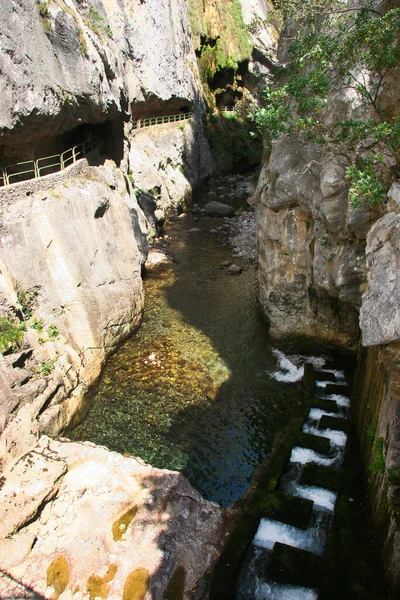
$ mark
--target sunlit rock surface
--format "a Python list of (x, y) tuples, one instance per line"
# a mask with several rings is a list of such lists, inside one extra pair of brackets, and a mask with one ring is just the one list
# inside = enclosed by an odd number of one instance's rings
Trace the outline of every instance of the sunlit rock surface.
[[(2, 48), (0, 86), (2, 97), (0, 112), (0, 126), (5, 156), (22, 150), (16, 145), (28, 143), (33, 147), (47, 136), (52, 137), (85, 123), (99, 123), (131, 112), (133, 103), (135, 116), (152, 116), (157, 109), (160, 114), (175, 114), (183, 103), (193, 105), (199, 94), (197, 64), (191, 39), (187, 6), (185, 0), (122, 0), (99, 0), (94, 4), (76, 0), (51, 0), (40, 14), (38, 3), (28, 0), (17, 2), (2, 2), (2, 21), (0, 27), (0, 39)], [(165, 112), (163, 103), (167, 103), (170, 110)]]
[[(3, 465), (28, 449), (41, 432), (56, 435), (81, 413), (83, 396), (89, 385), (96, 380), (107, 356), (131, 333), (140, 320), (143, 304), (141, 265), (147, 255), (146, 221), (133, 193), (128, 193), (124, 178), (110, 160), (102, 167), (85, 169), (70, 179), (64, 170), (64, 181), (51, 189), (42, 189), (28, 183), (14, 193), (13, 202), (3, 210), (0, 246), (1, 273), (0, 286), (0, 315), (26, 311), (19, 301), (30, 289), (32, 298), (29, 320), (25, 314), (26, 331), (20, 352), (11, 354), (0, 361), (1, 452)], [(30, 185), (30, 195), (25, 194)]]
[[(18, 461), (2, 482), (0, 493), (1, 536), (0, 547), (0, 597), (30, 597), (72, 599), (107, 598), (111, 600), (148, 599), (159, 600), (167, 596), (179, 600), (191, 597), (190, 593), (204, 574), (212, 567), (220, 548), (223, 529), (222, 513), (218, 505), (205, 501), (180, 473), (153, 468), (131, 457), (125, 457), (94, 445), (54, 441), (44, 436), (38, 445)], [(17, 492), (19, 501), (14, 501)]]
[(366, 208), (356, 209), (348, 205), (343, 168), (331, 161), (326, 161), (317, 147), (300, 139), (285, 138), (274, 144), (267, 172), (258, 188), (260, 199), (257, 210), (260, 275), (260, 302), (271, 326), (271, 334), (275, 337), (303, 335), (351, 348), (356, 346), (358, 338), (358, 311), (366, 282), (365, 259), (365, 238), (370, 224), (380, 213)]

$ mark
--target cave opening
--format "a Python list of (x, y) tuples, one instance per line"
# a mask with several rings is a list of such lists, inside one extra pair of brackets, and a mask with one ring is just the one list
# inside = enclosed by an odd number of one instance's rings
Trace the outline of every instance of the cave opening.
[(124, 119), (121, 115), (116, 118), (99, 123), (86, 123), (58, 135), (42, 137), (19, 144), (0, 147), (0, 185), (5, 185), (27, 180), (58, 172), (84, 157), (88, 160), (89, 164), (97, 164), (100, 157), (108, 157), (115, 161), (118, 167), (123, 156)]

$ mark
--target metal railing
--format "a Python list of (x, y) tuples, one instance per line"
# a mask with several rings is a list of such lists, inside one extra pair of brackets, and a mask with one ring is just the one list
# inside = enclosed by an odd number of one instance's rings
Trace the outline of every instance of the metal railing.
[(181, 121), (188, 120), (192, 117), (193, 113), (189, 112), (190, 113), (183, 113), (172, 115), (139, 119), (133, 122), (133, 129), (139, 129), (155, 125), (178, 122)]
[[(86, 141), (66, 150), (62, 153), (40, 158), (36, 160), (23, 161), (0, 169), (0, 187), (7, 186), (19, 182), (42, 177), (49, 174), (59, 172), (87, 155), (94, 147), (97, 141), (94, 136), (90, 136)], [(172, 115), (133, 120), (133, 129), (139, 129), (151, 126), (188, 120), (192, 117), (193, 113), (189, 112)]]
[(62, 153), (40, 158), (36, 160), (23, 161), (0, 169), (0, 186), (7, 186), (19, 182), (42, 177), (49, 174), (58, 172), (64, 169), (78, 160), (85, 157), (94, 147), (97, 141), (94, 136), (90, 136), (87, 140), (67, 150)]
[(220, 106), (222, 107), (218, 107), (220, 112), (235, 112), (235, 107), (233, 106)]

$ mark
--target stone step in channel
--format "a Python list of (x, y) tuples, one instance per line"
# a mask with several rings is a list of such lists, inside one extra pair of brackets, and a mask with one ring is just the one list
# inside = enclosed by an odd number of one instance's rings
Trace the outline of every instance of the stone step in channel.
[(340, 486), (340, 479), (349, 425), (350, 390), (343, 371), (332, 369), (314, 369), (316, 383), (315, 396), (296, 445), (292, 447), (290, 458), (279, 480), (277, 491), (284, 500), (285, 508), (277, 518), (262, 517), (256, 533), (239, 573), (235, 600), (317, 600), (323, 569), (323, 558), (332, 522), (335, 505)]

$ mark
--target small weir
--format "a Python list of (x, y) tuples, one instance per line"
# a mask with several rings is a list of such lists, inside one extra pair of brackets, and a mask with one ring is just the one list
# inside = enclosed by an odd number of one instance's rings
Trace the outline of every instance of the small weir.
[[(345, 432), (349, 407), (349, 397), (341, 394), (327, 394), (326, 391), (341, 391), (347, 387), (343, 371), (325, 370), (314, 370), (317, 377), (316, 402), (312, 402), (307, 418), (301, 430), (311, 440), (316, 436), (327, 440), (326, 452), (317, 451), (308, 445), (297, 445), (292, 448), (288, 463), (280, 479), (277, 490), (285, 495), (308, 500), (312, 505), (308, 522), (305, 528), (269, 518), (262, 518), (245, 561), (240, 570), (235, 600), (286, 600), (295, 599), (316, 600), (318, 596), (318, 585), (313, 588), (300, 585), (309, 581), (318, 583), (318, 558), (324, 554), (332, 521), (337, 495), (337, 491), (318, 485), (319, 481), (334, 479), (326, 473), (336, 471), (342, 467), (347, 436)], [(280, 365), (286, 372), (287, 381), (291, 379), (290, 372), (294, 377), (296, 367), (281, 353)], [(274, 375), (279, 378), (279, 372)], [(339, 402), (331, 397), (337, 397)]]

